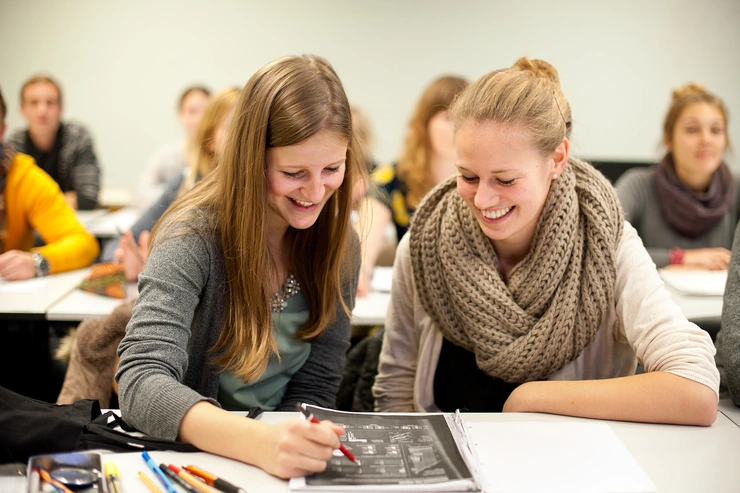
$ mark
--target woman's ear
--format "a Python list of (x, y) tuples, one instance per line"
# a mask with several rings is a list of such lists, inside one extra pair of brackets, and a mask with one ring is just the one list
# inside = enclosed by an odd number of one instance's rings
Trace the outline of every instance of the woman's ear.
[(664, 137), (663, 143), (666, 148), (669, 152), (672, 152), (672, 143), (670, 139), (668, 137)]
[(569, 155), (569, 140), (566, 138), (564, 138), (560, 145), (557, 147), (552, 156), (553, 162), (553, 166), (552, 171), (553, 175), (560, 176), (562, 173), (567, 163)]

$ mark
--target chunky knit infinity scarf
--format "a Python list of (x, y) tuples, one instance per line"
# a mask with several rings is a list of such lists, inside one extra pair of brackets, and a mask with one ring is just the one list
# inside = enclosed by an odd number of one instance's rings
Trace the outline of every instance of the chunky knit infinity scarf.
[(718, 223), (728, 212), (734, 199), (735, 189), (735, 182), (732, 174), (727, 164), (723, 162), (712, 176), (708, 190), (703, 193), (697, 193), (688, 188), (676, 174), (674, 161), (672, 156), (669, 152), (663, 160), (655, 169), (654, 179), (655, 189), (658, 196), (662, 214), (668, 225), (678, 233), (689, 238), (697, 238), (703, 235)]
[(501, 278), (497, 269), (498, 261), (490, 240), (485, 236), (472, 212), (457, 191), (454, 177), (439, 185), (426, 197), (417, 210), (410, 229), (410, 247), (415, 283), (423, 307), (440, 328), (445, 338), (475, 354), (478, 367), (491, 376), (509, 382), (522, 382), (544, 379), (578, 357), (605, 320), (612, 304), (616, 273), (616, 251), (623, 229), (623, 214), (613, 187), (601, 174), (585, 162), (571, 158), (561, 177), (553, 181), (528, 255), (511, 271), (508, 286)]

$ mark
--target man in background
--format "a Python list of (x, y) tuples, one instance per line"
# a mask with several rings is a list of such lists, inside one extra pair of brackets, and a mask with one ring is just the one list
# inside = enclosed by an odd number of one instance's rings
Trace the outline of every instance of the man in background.
[(27, 80), (23, 85), (21, 91), (21, 112), (28, 125), (27, 129), (18, 131), (7, 140), (17, 151), (32, 156), (38, 165), (58, 183), (68, 204), (74, 209), (86, 210), (95, 208), (99, 192), (100, 174), (91, 136), (87, 130), (79, 124), (68, 122), (61, 123), (62, 103), (62, 94), (59, 84), (50, 77), (43, 75), (36, 75)]

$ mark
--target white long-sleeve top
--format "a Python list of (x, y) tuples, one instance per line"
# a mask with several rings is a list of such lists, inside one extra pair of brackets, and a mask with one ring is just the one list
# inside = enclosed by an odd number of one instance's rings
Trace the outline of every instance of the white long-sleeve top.
[[(686, 319), (665, 288), (654, 264), (633, 227), (626, 222), (617, 253), (617, 271), (614, 302), (605, 321), (579, 357), (549, 376), (548, 380), (584, 380), (620, 377), (634, 374), (639, 360), (647, 372), (664, 371), (699, 382), (719, 393), (719, 374), (714, 361), (715, 348), (708, 334)], [(443, 341), (442, 333), (422, 305), (414, 283), (408, 234), (400, 242), (395, 258), (391, 302), (386, 316), (384, 341), (373, 391), (376, 411), (399, 412), (438, 412), (433, 391), (435, 374)]]

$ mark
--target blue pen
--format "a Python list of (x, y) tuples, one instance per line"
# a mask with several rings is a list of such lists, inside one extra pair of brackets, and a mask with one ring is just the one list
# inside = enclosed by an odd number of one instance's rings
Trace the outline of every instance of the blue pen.
[(177, 493), (177, 491), (174, 487), (172, 483), (157, 466), (154, 462), (150, 456), (147, 451), (142, 452), (142, 457), (147, 465), (150, 469), (161, 482), (165, 488), (168, 493)]

